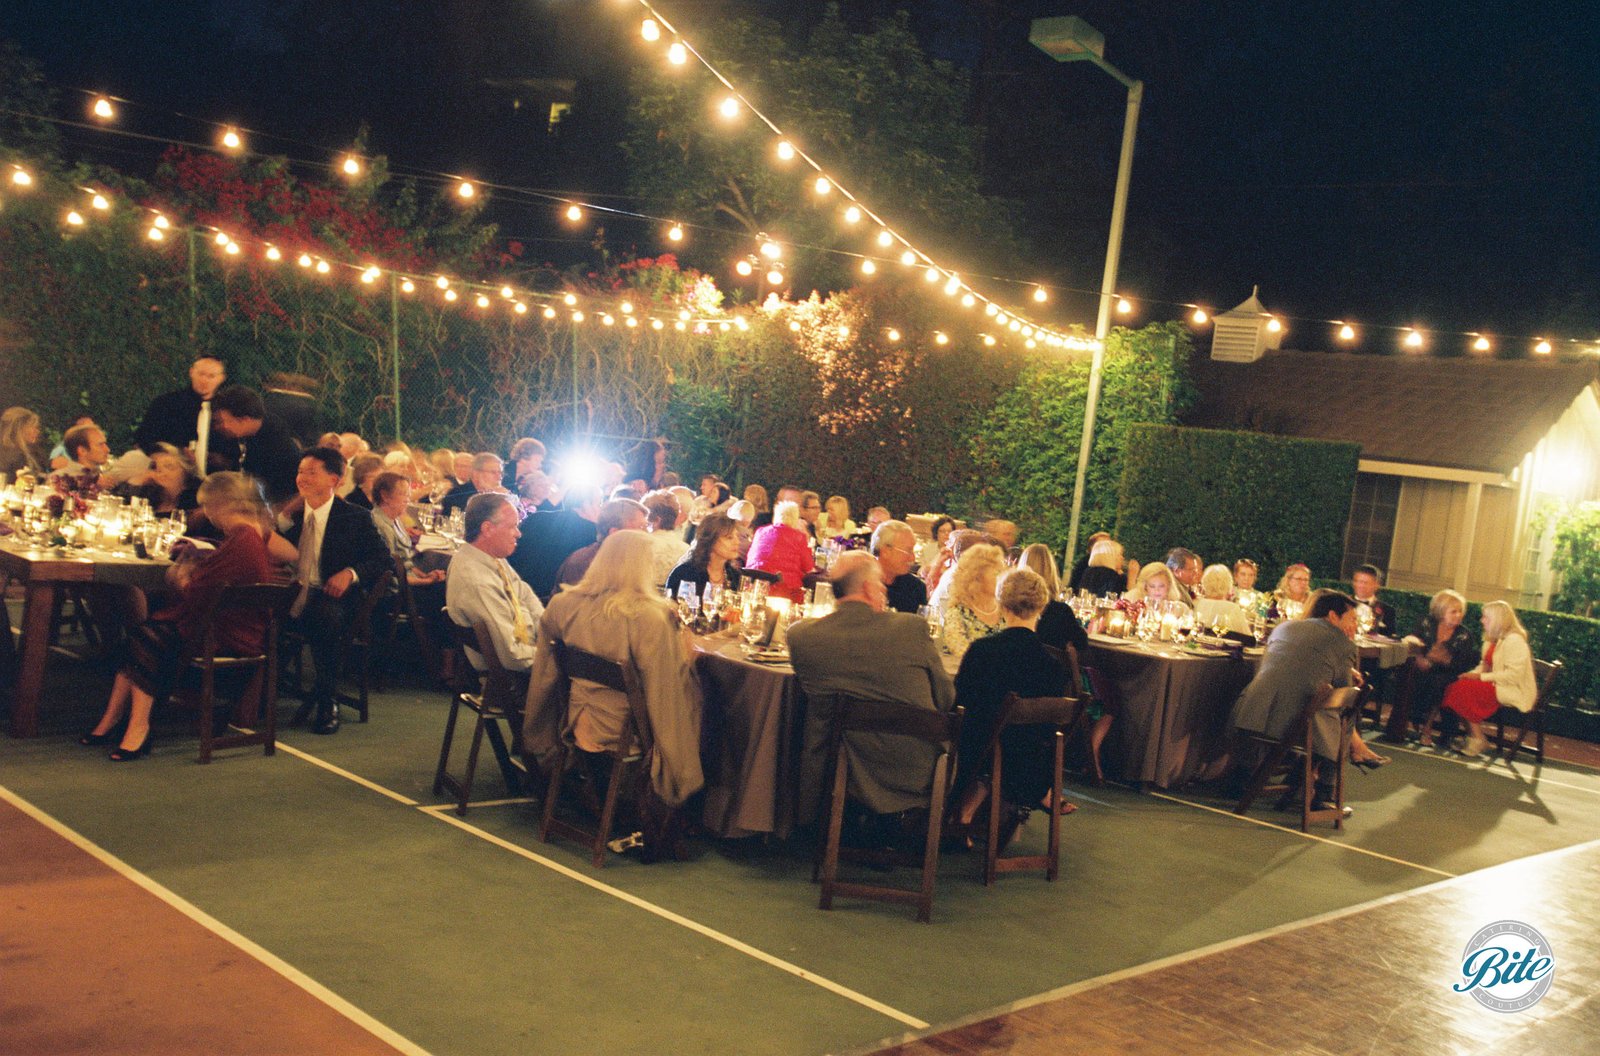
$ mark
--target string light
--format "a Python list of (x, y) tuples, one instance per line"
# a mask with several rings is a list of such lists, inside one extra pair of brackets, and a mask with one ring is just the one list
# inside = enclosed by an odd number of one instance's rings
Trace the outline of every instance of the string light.
[(949, 296), (954, 296), (961, 288), (961, 283), (958, 276), (952, 274), (949, 278), (944, 287), (944, 293)]
[(327, 260), (319, 259), (316, 263), (315, 270), (320, 274), (328, 274), (331, 270), (331, 266)]
[(626, 315), (631, 314), (634, 310), (634, 305), (629, 301), (624, 300), (619, 307), (621, 312)]
[(413, 280), (406, 278), (400, 283), (400, 289), (407, 294), (415, 293), (416, 286)]
[(851, 331), (849, 325), (841, 325), (837, 328), (837, 332), (840, 339), (845, 340), (849, 338)]
[(435, 279), (435, 285), (441, 290), (448, 290), (450, 287), (450, 281), (446, 276), (440, 275)]
[(231, 240), (227, 234), (219, 231), (215, 236), (214, 240), (216, 245), (223, 247), (227, 246)]
[(1042, 286), (1036, 286), (1032, 295), (1034, 301), (1040, 303), (1045, 303), (1049, 298), (1047, 290)]
[(1266, 326), (1267, 331), (1271, 333), (1280, 333), (1284, 329), (1283, 325), (1279, 319), (1275, 317), (1269, 317)]
[(552, 306), (546, 306), (541, 313), (546, 320), (554, 320), (557, 316), (557, 312)]
[(851, 205), (844, 212), (843, 217), (846, 223), (851, 224), (856, 224), (862, 219), (862, 213), (859, 207)]
[(688, 57), (688, 50), (682, 42), (675, 42), (669, 47), (667, 56), (668, 60), (671, 64), (681, 66), (687, 63)]
[(775, 241), (768, 240), (763, 243), (760, 248), (760, 254), (769, 260), (776, 261), (782, 257), (782, 246)]
[(637, 318), (630, 316), (624, 320), (626, 326), (630, 328), (636, 328), (638, 324)]
[(110, 204), (108, 200), (103, 194), (96, 193), (92, 196), (91, 205), (95, 210), (105, 211), (109, 210)]
[(930, 266), (924, 272), (925, 281), (929, 283), (937, 283), (941, 276), (937, 268)]
[(753, 273), (753, 267), (751, 263), (748, 259), (740, 259), (735, 265), (735, 270), (740, 276), (747, 277)]
[(230, 256), (238, 256), (242, 251), (241, 246), (236, 242), (229, 242), (224, 248), (225, 253)]
[(487, 309), (490, 305), (490, 299), (485, 295), (480, 293), (476, 296), (475, 301), (476, 306), (481, 309)]
[(775, 286), (782, 284), (784, 277), (783, 272), (777, 268), (773, 268), (767, 272), (766, 279), (768, 283)]
[(528, 307), (525, 303), (518, 301), (513, 305), (513, 311), (518, 315), (524, 315), (528, 312)]
[(346, 177), (356, 177), (360, 175), (362, 171), (362, 165), (359, 159), (353, 155), (345, 155), (339, 167)]
[(499, 291), (502, 298), (509, 299), (513, 298), (516, 295), (514, 289), (508, 285), (503, 285)]
[(891, 342), (897, 342), (901, 340), (901, 332), (897, 329), (891, 328), (886, 332), (887, 339)]
[(31, 186), (33, 182), (33, 178), (30, 173), (19, 167), (15, 167), (10, 181), (15, 185), (21, 187), (26, 187)]
[(111, 120), (116, 116), (116, 112), (110, 99), (104, 96), (98, 96), (93, 101), (90, 110), (93, 117), (103, 120)]
[(964, 308), (971, 308), (975, 306), (976, 300), (975, 296), (972, 293), (968, 292), (961, 299), (961, 303)]
[(466, 180), (461, 180), (456, 187), (456, 192), (459, 197), (464, 200), (469, 200), (475, 197), (476, 193), (475, 185), (471, 182)]
[(687, 332), (688, 324), (684, 321), (680, 320), (674, 323), (674, 329), (678, 332)]
[(725, 119), (732, 119), (737, 118), (741, 110), (741, 106), (737, 97), (731, 95), (724, 98), (719, 105), (718, 109), (721, 116)]
[(454, 303), (458, 298), (457, 291), (453, 289), (446, 289), (443, 294), (445, 301)]
[(575, 295), (569, 292), (564, 295), (563, 302), (566, 306), (571, 307), (575, 306), (577, 303), (577, 299)]
[(687, 323), (691, 317), (691, 313), (686, 309), (681, 309), (678, 314), (679, 318), (679, 321)]
[(1204, 325), (1208, 322), (1210, 317), (1206, 310), (1197, 306), (1191, 316), (1191, 321), (1196, 325)]
[(916, 255), (912, 250), (908, 249), (901, 254), (900, 260), (901, 264), (908, 267), (914, 265), (916, 261)]
[(577, 222), (583, 220), (583, 209), (577, 204), (570, 204), (565, 212), (566, 219), (573, 222)]
[(1127, 298), (1119, 298), (1116, 307), (1118, 313), (1124, 315), (1130, 314), (1133, 309), (1132, 303)]
[(151, 226), (147, 232), (147, 237), (150, 241), (161, 242), (165, 237), (165, 233), (159, 227)]
[(814, 183), (814, 190), (817, 195), (822, 196), (829, 194), (832, 189), (832, 183), (826, 176), (818, 176)]
[(1491, 348), (1491, 343), (1486, 336), (1479, 335), (1473, 343), (1473, 350), (1480, 352), (1488, 352)]
[(950, 339), (944, 332), (940, 331), (935, 333), (935, 343), (938, 345), (943, 346), (948, 344)]
[(237, 152), (243, 148), (243, 139), (235, 128), (225, 126), (220, 137), (220, 144), (225, 150)]
[(585, 321), (586, 315), (580, 310), (572, 312), (572, 320), (576, 323), (581, 323)]
[(675, 242), (683, 241), (684, 235), (684, 230), (680, 224), (674, 223), (669, 229), (667, 233), (668, 239)]
[(381, 274), (380, 269), (375, 265), (371, 265), (361, 273), (361, 282), (368, 284), (374, 284)]
[(311, 268), (314, 262), (309, 254), (303, 253), (296, 259), (299, 267), (306, 268)]
[(1535, 353), (1542, 355), (1547, 355), (1551, 353), (1552, 349), (1551, 343), (1547, 339), (1540, 338), (1534, 348)]
[(1356, 335), (1354, 328), (1348, 324), (1342, 324), (1338, 333), (1339, 339), (1346, 342), (1354, 341)]
[(992, 335), (984, 334), (982, 338), (983, 342), (986, 347), (994, 347), (997, 343), (997, 339)]
[(1037, 349), (1037, 341), (1031, 338), (1025, 341), (1025, 347), (1030, 350)]
[(652, 318), (651, 323), (652, 330), (660, 331), (664, 329), (664, 322), (659, 318)]
[(153, 221), (154, 226), (164, 231), (170, 227), (170, 221), (162, 214), (157, 213)]
[(991, 301), (985, 304), (985, 314), (992, 317), (997, 316), (999, 310), (997, 305)]
[(882, 229), (877, 236), (877, 244), (883, 248), (888, 248), (892, 246), (894, 242), (894, 237), (892, 233), (886, 229)]
[(641, 36), (647, 42), (657, 42), (660, 38), (661, 34), (660, 27), (656, 20), (652, 18), (645, 18), (641, 25)]
[(861, 264), (860, 269), (863, 274), (870, 276), (875, 274), (877, 270), (876, 264), (870, 259), (864, 259)]
[(796, 151), (792, 144), (786, 140), (780, 140), (776, 147), (776, 154), (779, 159), (785, 161), (790, 161), (795, 157)]
[(802, 328), (799, 322), (795, 320), (791, 320), (788, 325), (790, 331), (796, 333), (800, 332)]
[(1403, 342), (1406, 347), (1411, 348), (1421, 348), (1423, 344), (1423, 337), (1422, 332), (1413, 328), (1409, 330)]

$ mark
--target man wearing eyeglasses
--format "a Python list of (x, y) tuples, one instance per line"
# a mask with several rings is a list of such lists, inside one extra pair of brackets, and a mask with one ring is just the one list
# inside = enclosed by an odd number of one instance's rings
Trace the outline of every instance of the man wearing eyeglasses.
[(914, 572), (916, 561), (914, 530), (905, 522), (897, 520), (886, 520), (877, 527), (871, 538), (871, 550), (882, 568), (889, 607), (897, 611), (915, 614), (927, 601), (926, 585)]

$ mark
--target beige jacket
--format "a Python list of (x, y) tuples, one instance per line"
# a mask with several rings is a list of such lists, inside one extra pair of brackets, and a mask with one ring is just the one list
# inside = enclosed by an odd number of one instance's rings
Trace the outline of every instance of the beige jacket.
[(1496, 643), (1491, 667), (1486, 671), (1482, 662), (1472, 670), (1484, 681), (1494, 684), (1498, 703), (1525, 713), (1531, 711), (1536, 701), (1537, 689), (1530, 645), (1522, 634), (1507, 634)]

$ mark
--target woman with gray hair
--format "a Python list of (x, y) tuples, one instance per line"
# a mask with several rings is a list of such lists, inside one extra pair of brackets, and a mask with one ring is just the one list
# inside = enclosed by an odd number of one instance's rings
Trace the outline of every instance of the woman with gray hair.
[[(1047, 651), (1036, 632), (1040, 616), (1051, 597), (1043, 577), (1025, 567), (1007, 571), (999, 579), (996, 594), (1003, 625), (998, 632), (970, 643), (955, 679), (957, 705), (966, 709), (958, 752), (957, 772), (963, 787), (957, 798), (956, 820), (970, 824), (985, 798), (991, 762), (986, 753), (1004, 699), (1010, 692), (1022, 697), (1054, 697), (1074, 695), (1064, 665)], [(1001, 733), (1001, 789), (1005, 805), (1022, 814), (1048, 802), (1053, 778), (1053, 728), (1042, 726), (1012, 726)], [(1061, 814), (1069, 813), (1077, 807), (1062, 801)]]
[(791, 501), (778, 502), (774, 510), (774, 523), (760, 529), (755, 533), (745, 563), (748, 568), (780, 574), (780, 581), (770, 588), (770, 595), (784, 597), (797, 603), (803, 599), (804, 578), (816, 569), (810, 537), (802, 526), (798, 505)]
[(950, 574), (951, 584), (944, 615), (943, 650), (958, 658), (963, 656), (972, 643), (999, 630), (1003, 624), (1002, 610), (996, 599), (997, 579), (1005, 569), (1004, 553), (997, 545), (980, 543), (964, 550)]

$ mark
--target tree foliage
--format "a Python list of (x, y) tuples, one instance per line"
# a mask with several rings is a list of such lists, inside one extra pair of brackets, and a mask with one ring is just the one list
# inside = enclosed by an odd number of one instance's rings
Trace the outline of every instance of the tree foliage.
[(1551, 567), (1561, 578), (1561, 589), (1551, 601), (1551, 607), (1557, 611), (1586, 616), (1593, 615), (1600, 602), (1600, 502), (1585, 502), (1556, 519)]
[[(958, 247), (969, 260), (975, 246), (994, 262), (1017, 254), (1013, 208), (980, 192), (980, 131), (965, 122), (970, 87), (964, 71), (924, 56), (903, 13), (864, 33), (851, 32), (832, 5), (811, 30), (790, 34), (774, 23), (757, 20), (723, 20), (697, 34), (700, 47), (799, 146), (920, 245)], [(699, 72), (647, 64), (637, 73), (624, 148), (631, 163), (630, 188), (687, 221), (735, 230), (738, 240), (699, 239), (687, 258), (708, 269), (725, 267), (729, 243), (748, 248), (751, 237), (762, 231), (798, 248), (789, 273), (814, 289), (836, 289), (848, 284), (849, 263), (819, 249), (864, 250), (874, 230), (865, 222), (850, 230), (840, 219), (838, 195), (818, 199), (809, 186), (815, 173), (800, 160), (777, 162), (775, 136), (747, 111), (729, 122), (715, 108), (727, 93), (708, 79), (690, 80)]]

